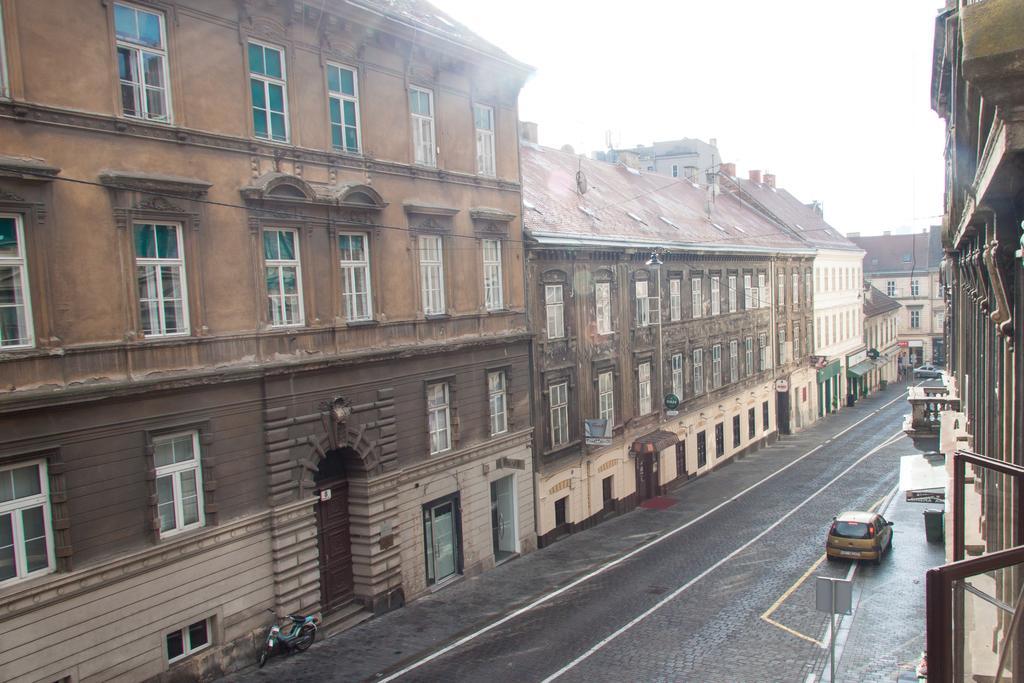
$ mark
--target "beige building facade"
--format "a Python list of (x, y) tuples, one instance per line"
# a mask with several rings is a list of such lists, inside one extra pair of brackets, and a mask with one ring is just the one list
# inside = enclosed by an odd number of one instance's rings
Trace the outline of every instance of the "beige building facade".
[(529, 69), (422, 1), (400, 13), (388, 2), (202, 2), (198, 1), (102, 2), (0, 0), (0, 377), (0, 478), (16, 483), (0, 514), (15, 542), (0, 558), (0, 680), (129, 681), (210, 676), (252, 663), (268, 614), (322, 611), (330, 624), (353, 623), (535, 548), (529, 358), (521, 237), (517, 97)]

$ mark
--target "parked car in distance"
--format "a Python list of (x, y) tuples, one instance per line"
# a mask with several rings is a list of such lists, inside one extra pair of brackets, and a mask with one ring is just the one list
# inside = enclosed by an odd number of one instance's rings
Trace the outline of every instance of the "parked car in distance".
[(847, 511), (834, 518), (827, 536), (826, 547), (827, 560), (831, 561), (836, 558), (859, 559), (871, 559), (877, 565), (880, 561), (883, 553), (892, 549), (892, 522), (888, 522), (878, 513), (859, 511)]
[(914, 377), (923, 379), (930, 378), (941, 378), (942, 374), (942, 370), (934, 365), (929, 364), (925, 364), (914, 368), (913, 373)]

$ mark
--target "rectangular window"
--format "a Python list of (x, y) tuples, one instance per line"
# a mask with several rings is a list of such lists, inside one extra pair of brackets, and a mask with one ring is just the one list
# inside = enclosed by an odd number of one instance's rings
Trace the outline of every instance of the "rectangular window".
[(552, 447), (564, 445), (569, 442), (568, 419), (568, 409), (567, 382), (549, 386), (549, 393), (551, 436)]
[(165, 638), (166, 646), (166, 652), (168, 663), (174, 663), (210, 646), (210, 619), (204, 619), (181, 629), (168, 633)]
[(419, 236), (421, 288), (424, 315), (438, 315), (445, 314), (444, 275), (442, 244), (442, 238), (438, 236)]
[(707, 465), (707, 455), (706, 432), (702, 431), (697, 433), (697, 459), (698, 469)]
[(451, 441), (450, 398), (449, 387), (447, 383), (440, 383), (427, 386), (427, 400), (429, 443), (431, 454), (440, 453), (451, 449)]
[(412, 86), (409, 90), (409, 102), (413, 135), (414, 163), (432, 167), (436, 166), (436, 151), (434, 118), (433, 95), (431, 91), (418, 88)]
[(612, 371), (609, 371), (598, 374), (599, 418), (607, 420), (609, 427), (614, 427), (614, 380)]
[(758, 282), (757, 297), (759, 297), (759, 302), (755, 300), (755, 307), (767, 307), (770, 305), (768, 288), (766, 282), (766, 277), (764, 273), (758, 273)]
[(558, 339), (565, 336), (563, 302), (563, 289), (562, 285), (545, 285), (545, 292), (546, 324), (546, 333), (547, 339)]
[(497, 371), (487, 373), (489, 401), (491, 436), (507, 432), (508, 428), (506, 401), (506, 380), (504, 371)]
[(800, 359), (803, 355), (801, 331), (800, 323), (794, 322), (793, 329), (792, 351), (794, 359)]
[(733, 314), (737, 309), (737, 280), (736, 276), (729, 275), (728, 280), (728, 311)]
[(756, 307), (756, 302), (752, 285), (752, 276), (748, 274), (743, 275), (744, 281), (744, 307), (746, 311)]
[(286, 73), (283, 49), (273, 47), (253, 42), (248, 42), (248, 51), (250, 74), (250, 87), (252, 103), (253, 130), (256, 137), (281, 142), (288, 142)]
[(301, 274), (299, 255), (298, 231), (289, 229), (264, 229), (263, 236), (265, 271), (265, 278), (268, 300), (268, 320), (272, 326), (292, 326), (304, 324), (304, 315), (302, 301)]
[(693, 352), (693, 373), (694, 395), (698, 395), (704, 392), (704, 380), (703, 349), (695, 349)]
[(606, 282), (599, 282), (595, 284), (595, 310), (597, 333), (603, 335), (610, 334), (612, 330), (611, 317), (610, 283)]
[(27, 270), (27, 257), (21, 215), (0, 214), (0, 349), (26, 348), (33, 346), (34, 340)]
[(692, 318), (698, 318), (702, 317), (702, 278), (698, 277), (693, 277), (691, 281), (692, 313)]
[(651, 367), (650, 363), (641, 363), (638, 367), (638, 413), (641, 415), (649, 414), (652, 410), (651, 383)]
[(886, 292), (887, 296), (892, 297), (896, 297), (896, 282), (891, 280), (886, 282)]
[(54, 567), (52, 529), (48, 496), (47, 468), (43, 461), (28, 462), (0, 468), (0, 583), (10, 580), (24, 578), (48, 572)]
[(671, 177), (676, 178), (679, 176), (679, 166), (676, 164), (672, 164), (671, 167)]
[[(164, 14), (121, 3), (114, 3), (114, 18), (119, 79), (123, 114), (127, 116), (162, 122), (170, 122), (166, 36)], [(0, 73), (0, 89), (7, 83)]]
[(791, 293), (793, 308), (799, 308), (800, 286), (800, 276), (798, 272), (794, 271), (792, 274), (792, 293)]
[(748, 439), (754, 439), (756, 435), (756, 414), (754, 408), (749, 408), (748, 413)]
[(182, 335), (189, 334), (184, 255), (180, 225), (146, 224), (134, 224), (134, 230), (137, 282), (140, 301), (140, 318), (143, 334), (148, 337)]
[(327, 79), (332, 147), (337, 150), (353, 153), (360, 152), (360, 137), (357, 72), (353, 69), (333, 64), (327, 64)]
[(769, 429), (770, 425), (769, 401), (764, 401), (762, 404), (762, 415), (763, 429), (766, 433)]
[(669, 279), (670, 297), (670, 320), (677, 321), (681, 320), (681, 279)]
[(804, 278), (804, 299), (808, 306), (810, 307), (812, 303), (812, 281), (811, 270), (806, 270)]
[(721, 371), (721, 344), (717, 344), (712, 347), (712, 388), (719, 388), (721, 385), (722, 374)]
[(719, 315), (721, 312), (720, 303), (720, 278), (717, 276), (712, 276), (710, 281), (711, 311), (711, 315)]
[(910, 328), (915, 329), (920, 328), (921, 320), (921, 311), (917, 309), (910, 309)]
[(783, 309), (785, 306), (785, 272), (780, 270), (777, 274), (777, 304), (779, 309)]
[(683, 354), (673, 354), (671, 357), (671, 372), (672, 392), (676, 397), (681, 399), (683, 395), (683, 382), (684, 378), (683, 359)]
[(733, 384), (738, 381), (738, 340), (730, 340), (730, 380)]
[(339, 260), (342, 288), (343, 311), (345, 320), (349, 322), (371, 320), (372, 316), (370, 270), (370, 263), (368, 249), (368, 236), (357, 233), (344, 233), (338, 235)]
[(741, 433), (740, 416), (735, 414), (732, 419), (732, 442), (733, 448), (738, 448), (741, 441)]
[(767, 345), (767, 335), (764, 333), (760, 333), (758, 337), (759, 355), (759, 369), (763, 371), (769, 368), (768, 362), (769, 360)]
[(489, 311), (504, 309), (501, 252), (501, 244), (499, 240), (483, 240), (483, 264), (485, 308)]
[(725, 449), (724, 434), (724, 423), (718, 423), (715, 427), (715, 452), (716, 458), (720, 458), (724, 456)]
[(494, 111), (492, 107), (476, 104), (474, 108), (474, 118), (476, 138), (477, 164), (477, 172), (481, 175), (492, 177), (496, 176), (495, 145), (495, 130)]
[(749, 336), (745, 338), (745, 362), (746, 376), (752, 376), (754, 369), (753, 338)]
[(916, 279), (912, 279), (910, 285), (910, 291), (912, 297), (916, 297), (920, 295), (920, 281)]
[(778, 326), (778, 362), (780, 366), (787, 362), (786, 352), (785, 354), (786, 334), (785, 325), (783, 324)]
[(203, 491), (198, 432), (192, 431), (155, 437), (153, 444), (157, 499), (157, 509), (160, 522), (160, 537), (203, 526), (205, 522), (203, 503)]
[(645, 327), (650, 325), (650, 311), (648, 289), (649, 282), (645, 281), (637, 281), (635, 284), (636, 306), (636, 319), (638, 327)]

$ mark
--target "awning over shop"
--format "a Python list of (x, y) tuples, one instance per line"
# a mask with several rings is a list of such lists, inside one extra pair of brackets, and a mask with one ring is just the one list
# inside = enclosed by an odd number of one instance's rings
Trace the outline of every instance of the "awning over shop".
[(945, 500), (945, 494), (947, 478), (944, 456), (940, 453), (902, 456), (900, 460), (899, 490), (906, 492), (906, 501), (937, 503)]
[(817, 383), (821, 384), (840, 374), (841, 367), (841, 363), (839, 359), (831, 360), (824, 368), (817, 370)]
[(861, 377), (869, 371), (875, 368), (875, 361), (868, 359), (860, 362), (848, 368), (848, 373), (857, 377)]
[(680, 441), (675, 433), (664, 430), (657, 430), (640, 437), (635, 440), (631, 446), (631, 450), (636, 453), (653, 453), (658, 452), (674, 445)]

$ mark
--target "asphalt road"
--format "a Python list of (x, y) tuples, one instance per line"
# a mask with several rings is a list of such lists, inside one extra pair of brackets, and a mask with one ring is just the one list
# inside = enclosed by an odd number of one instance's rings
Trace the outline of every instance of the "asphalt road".
[[(641, 512), (679, 518), (680, 525), (668, 525), (659, 540), (632, 553), (630, 557), (492, 629), (425, 661), (415, 660), (376, 680), (431, 681), (592, 681), (596, 680), (691, 681), (803, 681), (820, 664), (828, 617), (813, 610), (813, 581), (799, 582), (821, 560), (825, 531), (833, 515), (847, 509), (865, 509), (880, 503), (898, 482), (898, 457), (914, 450), (900, 429), (908, 404), (892, 391), (886, 397), (891, 403), (848, 430), (804, 432), (742, 459), (714, 474), (726, 476), (730, 484), (716, 506), (705, 500), (689, 500), (689, 486), (672, 495), (680, 502), (668, 510)], [(815, 575), (845, 576), (850, 565), (819, 563)], [(691, 504), (711, 511), (696, 516)]]

